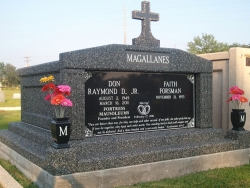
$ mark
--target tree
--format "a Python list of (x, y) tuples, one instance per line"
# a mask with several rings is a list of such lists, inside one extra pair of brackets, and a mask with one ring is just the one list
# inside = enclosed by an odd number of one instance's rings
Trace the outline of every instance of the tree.
[(1, 81), (3, 85), (8, 85), (6, 86), (12, 87), (18, 84), (19, 84), (19, 80), (16, 73), (16, 67), (15, 67), (12, 65), (7, 63), (7, 64), (2, 63), (4, 62), (0, 62), (0, 83)]
[(3, 62), (0, 62), (0, 82), (3, 82), (5, 74), (5, 66)]
[(7, 83), (8, 86), (11, 87), (15, 85), (19, 84), (19, 80), (16, 73), (16, 67), (15, 67), (12, 65), (7, 63), (5, 66), (5, 79)]
[(217, 52), (228, 51), (230, 47), (227, 43), (218, 42), (213, 35), (203, 34), (202, 32), (202, 37), (196, 36), (198, 37), (194, 37), (193, 42), (188, 42), (188, 45), (186, 46), (190, 47), (186, 50), (189, 51), (190, 53), (197, 54), (210, 53)]
[(240, 44), (235, 42), (235, 44), (234, 42), (231, 46), (230, 44), (230, 48), (235, 47), (249, 48), (250, 48), (250, 44), (246, 45), (248, 44)]

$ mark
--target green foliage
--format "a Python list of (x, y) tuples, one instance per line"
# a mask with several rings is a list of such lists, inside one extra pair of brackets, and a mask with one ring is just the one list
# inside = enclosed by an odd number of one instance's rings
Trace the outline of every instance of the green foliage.
[(12, 65), (7, 63), (5, 66), (5, 80), (6, 84), (10, 87), (12, 87), (19, 84), (20, 83), (18, 78), (17, 75), (16, 71), (16, 67), (15, 67)]
[(3, 77), (4, 79), (5, 72), (4, 68), (5, 66), (3, 62), (0, 62), (0, 82), (3, 82)]
[(187, 51), (194, 54), (199, 54), (210, 53), (227, 51), (231, 48), (235, 47), (250, 48), (250, 44), (242, 44), (236, 43), (236, 42), (230, 45), (226, 43), (218, 42), (213, 35), (210, 34), (210, 35), (202, 33), (202, 34), (201, 38), (200, 36), (194, 37), (193, 41), (188, 43), (187, 45), (188, 47)]
[(2, 82), (2, 84), (7, 86), (9, 87), (18, 86), (16, 85), (20, 84), (19, 78), (17, 76), (16, 69), (17, 68), (10, 64), (9, 63), (5, 64), (2, 62), (0, 62), (0, 82)]
[(248, 44), (244, 44), (234, 43), (231, 45), (230, 44), (230, 48), (235, 47), (249, 48), (250, 48), (250, 44), (246, 45)]
[(8, 171), (13, 178), (17, 180), (20, 184), (21, 185), (25, 188), (38, 188), (38, 186), (34, 184), (31, 180), (27, 179), (16, 167), (10, 164), (10, 162), (2, 159), (0, 159), (0, 165)]
[(194, 36), (193, 42), (188, 42), (188, 47), (187, 51), (194, 54), (202, 54), (207, 53), (220, 52), (229, 50), (230, 47), (229, 46), (227, 43), (221, 43), (217, 41), (213, 35), (203, 34), (202, 32), (202, 37), (199, 36), (195, 37)]

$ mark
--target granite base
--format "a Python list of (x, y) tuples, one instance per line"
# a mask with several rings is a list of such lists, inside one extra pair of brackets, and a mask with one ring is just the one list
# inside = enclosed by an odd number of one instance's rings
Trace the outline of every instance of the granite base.
[(4, 144), (0, 143), (0, 157), (11, 162), (30, 179), (34, 182), (41, 188), (101, 188), (99, 187), (106, 188), (121, 186), (132, 185), (136, 183), (143, 182), (155, 181), (166, 178), (171, 178), (202, 171), (218, 168), (241, 166), (239, 165), (249, 164), (249, 149), (244, 149), (197, 156), (156, 162), (137, 165), (116, 168), (71, 174), (58, 176), (54, 176), (28, 160)]
[[(32, 180), (35, 181), (40, 178), (40, 174), (44, 174), (39, 182), (49, 182), (53, 187), (55, 182), (60, 181), (78, 182), (85, 181), (80, 184), (87, 188), (88, 182), (100, 182), (105, 185), (105, 181), (111, 182), (116, 181), (123, 183), (113, 185), (124, 185), (122, 178), (125, 174), (130, 174), (137, 173), (130, 177), (129, 184), (145, 181), (158, 180), (153, 178), (144, 179), (140, 176), (148, 171), (149, 174), (165, 174), (169, 167), (172, 175), (176, 171), (176, 176), (183, 175), (181, 171), (192, 172), (228, 166), (247, 164), (249, 160), (248, 154), (250, 132), (246, 131), (243, 133), (233, 132), (231, 137), (224, 138), (222, 129), (207, 128), (171, 129), (167, 130), (128, 134), (94, 137), (86, 138), (82, 140), (71, 140), (69, 143), (71, 147), (63, 149), (56, 149), (52, 147), (53, 143), (51, 132), (47, 130), (28, 124), (20, 122), (16, 122), (9, 125), (9, 130), (0, 130), (1, 153), (1, 157), (17, 161), (16, 164), (24, 169), (24, 174), (36, 174)], [(237, 157), (230, 155), (226, 157), (221, 156), (222, 160), (217, 158), (224, 153), (237, 153), (241, 150), (246, 152), (242, 158), (240, 153)], [(170, 166), (160, 170), (160, 166), (164, 167), (163, 162), (167, 162)], [(151, 166), (156, 164), (161, 164), (152, 170)], [(211, 157), (204, 158), (204, 156), (209, 156), (214, 155), (217, 157)], [(164, 175), (162, 176), (156, 175), (162, 178), (169, 177)], [(29, 167), (34, 164), (38, 168)], [(98, 181), (93, 177), (102, 178)], [(137, 172), (138, 167), (144, 167)], [(115, 170), (113, 175), (113, 169), (120, 169), (117, 171)], [(185, 165), (186, 170), (182, 169)], [(218, 162), (217, 166), (213, 164)], [(205, 164), (206, 168), (202, 168)], [(16, 157), (17, 155), (22, 157)], [(58, 179), (64, 179), (59, 181)], [(98, 187), (97, 185), (92, 187)]]

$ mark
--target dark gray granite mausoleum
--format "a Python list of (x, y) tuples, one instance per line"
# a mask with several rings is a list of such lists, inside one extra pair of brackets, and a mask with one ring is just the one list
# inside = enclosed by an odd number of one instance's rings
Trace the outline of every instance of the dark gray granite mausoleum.
[[(154, 38), (150, 30), (150, 21), (156, 21), (160, 18), (158, 14), (150, 12), (149, 2), (142, 1), (142, 11), (133, 11), (133, 17), (142, 20), (142, 32), (140, 36), (133, 40), (133, 45), (120, 45), (114, 44), (86, 49), (69, 52), (61, 53), (58, 61), (43, 64), (19, 69), (18, 74), (21, 79), (21, 122), (14, 122), (9, 125), (9, 130), (0, 130), (0, 157), (11, 160), (15, 164), (30, 178), (41, 187), (86, 187), (109, 187), (133, 184), (139, 182), (156, 180), (167, 177), (172, 177), (203, 170), (228, 166), (235, 166), (248, 163), (248, 149), (249, 145), (248, 132), (240, 132), (230, 131), (228, 138), (224, 138), (223, 130), (212, 128), (212, 62), (181, 50), (160, 47), (160, 41)], [(95, 73), (108, 73), (112, 71), (112, 75), (133, 74), (137, 75), (142, 74), (146, 77), (158, 79), (162, 75), (186, 75), (193, 86), (193, 104), (190, 121), (182, 128), (171, 127), (163, 130), (135, 131), (119, 134), (94, 135), (86, 123), (91, 115), (86, 115), (93, 108), (97, 108), (94, 101), (92, 108), (87, 95), (94, 95), (93, 90), (86, 90), (93, 85), (87, 85)], [(40, 77), (54, 75), (56, 84), (66, 84), (71, 86), (72, 92), (70, 98), (73, 103), (73, 107), (67, 109), (67, 115), (70, 119), (71, 127), (70, 148), (64, 149), (57, 149), (50, 147), (53, 143), (50, 130), (50, 124), (54, 114), (50, 104), (44, 102), (44, 96), (41, 90)], [(143, 109), (138, 106), (139, 117), (152, 114), (154, 104), (160, 105), (167, 100), (157, 100), (153, 99), (151, 104), (151, 108), (144, 106)], [(185, 106), (171, 106), (171, 112), (178, 108), (180, 112)], [(148, 61), (147, 57), (157, 58), (162, 57), (161, 61)], [(151, 86), (148, 79), (144, 84), (146, 92)], [(131, 84), (139, 82), (139, 77), (135, 78)], [(112, 76), (106, 80), (113, 80)], [(119, 80), (123, 84), (122, 80), (119, 76)]]

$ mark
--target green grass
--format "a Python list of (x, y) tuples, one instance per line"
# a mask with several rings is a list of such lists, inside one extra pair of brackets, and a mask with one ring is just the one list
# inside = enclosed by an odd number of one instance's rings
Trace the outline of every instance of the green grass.
[(233, 188), (246, 187), (250, 187), (250, 165), (248, 164), (249, 165), (244, 165), (239, 167), (231, 168), (233, 167), (228, 168), (216, 169), (198, 173), (195, 173), (181, 177), (178, 178), (166, 179), (159, 181), (154, 182), (144, 183), (137, 184), (133, 186), (127, 186), (122, 188), (199, 188)]
[(2, 159), (0, 159), (0, 165), (7, 170), (12, 177), (17, 180), (20, 184), (21, 185), (25, 188), (38, 188), (38, 186), (34, 184), (31, 180), (27, 179), (16, 167), (10, 164), (10, 162)]
[(0, 130), (3, 129), (8, 129), (8, 126), (10, 122), (16, 122), (21, 121), (21, 115), (20, 113), (22, 112), (18, 111), (0, 111)]
[[(0, 160), (0, 165), (8, 171), (11, 175), (15, 179), (25, 188), (38, 188), (32, 181), (28, 179), (14, 166), (9, 163), (11, 162), (1, 159)], [(0, 111), (0, 130), (3, 129), (7, 129), (10, 122), (15, 122), (20, 121), (21, 117), (20, 116), (20, 111)], [(0, 188), (2, 188), (1, 186), (0, 184)]]
[(0, 102), (0, 107), (13, 107), (22, 105), (20, 103), (20, 99), (12, 99), (14, 93), (20, 93), (20, 89), (2, 89), (3, 93), (4, 91), (5, 98), (5, 102)]

